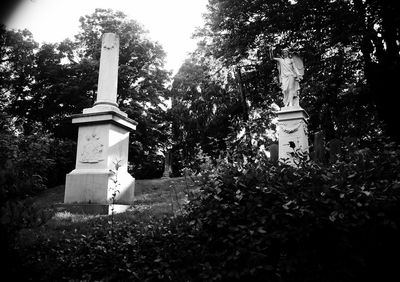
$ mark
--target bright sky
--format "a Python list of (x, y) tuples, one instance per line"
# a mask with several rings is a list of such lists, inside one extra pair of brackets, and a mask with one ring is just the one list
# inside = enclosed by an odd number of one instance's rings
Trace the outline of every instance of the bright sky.
[(191, 37), (196, 27), (203, 25), (202, 14), (206, 12), (206, 8), (207, 0), (23, 0), (10, 16), (6, 25), (11, 28), (18, 29), (22, 29), (26, 28), (32, 32), (35, 40), (40, 43), (45, 42), (60, 42), (67, 37), (73, 39), (73, 37), (78, 31), (80, 17), (94, 12), (95, 8), (109, 8), (122, 11), (130, 18), (135, 20), (144, 25), (145, 29), (149, 30), (149, 37), (162, 45), (167, 54), (167, 69), (172, 70), (175, 74), (183, 62), (186, 58), (188, 53), (194, 50), (196, 46), (196, 42)]

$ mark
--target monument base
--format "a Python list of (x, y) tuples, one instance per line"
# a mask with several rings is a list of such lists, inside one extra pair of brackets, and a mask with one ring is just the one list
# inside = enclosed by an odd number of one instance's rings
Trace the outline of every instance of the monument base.
[(308, 115), (304, 109), (298, 106), (294, 106), (292, 107), (283, 107), (278, 113), (278, 124), (279, 128), (278, 132), (279, 140), (279, 160), (283, 161), (288, 158), (289, 163), (293, 163), (293, 155), (295, 151), (299, 151), (303, 153), (308, 153), (309, 149), (308, 140), (307, 121)]
[(99, 215), (108, 215), (126, 212), (131, 206), (129, 205), (113, 204), (115, 205), (107, 204), (67, 204), (63, 203), (65, 204), (56, 204), (55, 206), (58, 211), (66, 211), (75, 214)]
[(75, 170), (66, 175), (66, 185), (67, 189), (65, 190), (64, 203), (103, 204), (109, 204), (113, 202), (113, 195), (115, 191), (114, 203), (119, 204), (124, 204), (129, 205), (133, 203), (134, 197), (135, 179), (128, 173), (123, 171), (118, 173), (117, 178), (117, 185), (114, 181), (115, 177), (110, 171), (104, 170), (93, 171), (83, 170)]
[(113, 105), (101, 104), (96, 104), (92, 107), (83, 109), (83, 113), (84, 115), (91, 114), (105, 113), (109, 112), (113, 112), (117, 114), (126, 118), (128, 115), (120, 110), (117, 106)]
[(66, 176), (66, 180), (64, 204), (91, 204), (108, 205), (112, 203), (118, 204), (129, 205), (133, 203), (134, 199), (134, 188), (135, 179), (127, 172), (128, 163), (129, 131), (136, 128), (136, 123), (118, 112), (113, 111), (101, 112), (94, 111), (89, 113), (74, 115), (72, 122), (79, 125), (77, 148), (77, 155), (75, 169)]

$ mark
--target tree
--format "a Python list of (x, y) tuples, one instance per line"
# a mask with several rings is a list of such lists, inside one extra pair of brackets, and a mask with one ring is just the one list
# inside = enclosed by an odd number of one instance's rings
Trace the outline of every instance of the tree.
[(231, 117), (236, 114), (233, 109), (240, 103), (237, 95), (233, 95), (223, 88), (219, 82), (212, 79), (210, 75), (210, 68), (198, 61), (194, 56), (186, 60), (177, 73), (174, 78), (171, 91), (172, 99), (172, 106), (169, 115), (172, 125), (173, 159), (174, 163), (173, 167), (174, 173), (185, 164), (187, 164), (193, 160), (196, 154), (196, 146), (199, 145), (209, 154), (215, 155), (217, 151), (224, 148), (224, 139), (230, 131), (231, 121)]
[(31, 99), (30, 89), (34, 81), (32, 74), (34, 67), (34, 52), (39, 45), (34, 41), (31, 33), (27, 30), (20, 31), (18, 32), (6, 30), (4, 26), (0, 26), (0, 41), (0, 90), (1, 110), (6, 112), (8, 107), (12, 107), (17, 103), (21, 104)]
[(28, 31), (2, 31), (1, 51), (2, 87), (1, 99), (5, 101), (5, 111), (22, 125), (23, 131), (28, 135), (36, 127), (59, 138), (71, 138), (75, 141), (77, 131), (71, 124), (69, 117), (93, 105), (96, 96), (101, 43), (101, 35), (106, 32), (116, 32), (120, 38), (120, 47), (118, 89), (118, 102), (120, 109), (128, 113), (129, 117), (139, 122), (137, 130), (133, 133), (130, 151), (134, 172), (139, 176), (153, 177), (162, 173), (162, 157), (160, 153), (166, 145), (168, 127), (165, 121), (165, 102), (169, 94), (166, 85), (170, 75), (164, 68), (165, 53), (159, 44), (148, 39), (144, 28), (134, 20), (130, 20), (123, 13), (110, 10), (96, 9), (95, 13), (80, 18), (81, 28), (74, 41), (66, 40), (60, 43), (38, 45)]
[[(164, 101), (168, 98), (169, 93), (165, 86), (169, 78), (169, 74), (164, 68), (165, 53), (158, 43), (150, 41), (146, 36), (146, 32), (142, 26), (135, 21), (127, 19), (126, 15), (121, 12), (115, 12), (111, 10), (97, 9), (93, 14), (80, 18), (81, 30), (76, 38), (81, 49), (79, 55), (90, 60), (98, 62), (100, 56), (101, 34), (108, 32), (116, 32), (120, 38), (119, 72), (118, 81), (118, 103), (120, 108), (127, 113), (129, 117), (139, 122), (137, 129), (132, 135), (133, 142), (130, 147), (130, 153), (134, 168), (141, 177), (152, 177), (162, 174), (162, 158), (159, 152), (165, 149), (167, 138), (167, 125), (165, 121)], [(149, 170), (154, 170), (150, 174)]]
[[(382, 104), (390, 100), (385, 98), (372, 100), (371, 97), (381, 97), (377, 88), (389, 85), (381, 80), (373, 80), (378, 76), (386, 79), (398, 71), (398, 43), (396, 43), (398, 14), (391, 1), (347, 1), (343, 0), (331, 1), (314, 1), (308, 0), (290, 1), (274, 0), (270, 1), (258, 0), (232, 1), (212, 0), (209, 4), (209, 11), (206, 17), (206, 26), (197, 33), (207, 44), (211, 54), (228, 66), (242, 62), (251, 61), (258, 68), (265, 64), (271, 66), (267, 53), (268, 48), (272, 46), (278, 49), (289, 46), (295, 51), (300, 52), (305, 61), (307, 68), (302, 91), (302, 106), (308, 110), (311, 115), (310, 122), (311, 131), (322, 129), (328, 138), (350, 135), (365, 137), (379, 130), (375, 112), (376, 108), (388, 126), (388, 133), (397, 138), (390, 125), (392, 119), (385, 117), (384, 111), (385, 107), (378, 104), (380, 99)], [(389, 66), (381, 61), (376, 61), (378, 68), (369, 65), (368, 58), (373, 61), (377, 53), (386, 42), (392, 47), (384, 50), (386, 60), (391, 62)], [(382, 75), (367, 75), (372, 69), (382, 69)], [(375, 41), (379, 41), (378, 45), (363, 47), (362, 42), (371, 44)], [(362, 28), (365, 22), (369, 23), (368, 30)], [(392, 29), (385, 25), (385, 21), (391, 23)], [(387, 21), (386, 16), (393, 16)], [(378, 101), (375, 107), (374, 100)], [(393, 71), (388, 75), (389, 70)], [(386, 37), (381, 36), (385, 33)]]
[(400, 9), (395, 1), (390, 0), (384, 1), (371, 0), (367, 1), (355, 0), (353, 5), (353, 9), (357, 20), (354, 29), (360, 33), (357, 41), (363, 56), (365, 76), (371, 89), (371, 93), (376, 104), (380, 115), (386, 123), (389, 134), (400, 143), (400, 134), (396, 120), (397, 116), (396, 112), (397, 106), (393, 101), (393, 89), (392, 84), (400, 76)]
[[(89, 81), (84, 75), (83, 79), (79, 79), (86, 66), (85, 60), (77, 67), (78, 63), (70, 64), (65, 64), (61, 61), (71, 56), (71, 52), (74, 47), (73, 43), (67, 40), (59, 44), (45, 44), (41, 46), (33, 40), (32, 34), (28, 31), (21, 31), (3, 30), (1, 46), (2, 52), (1, 57), (2, 95), (4, 110), (16, 120), (16, 125), (20, 125), (25, 134), (30, 134), (35, 127), (39, 127), (50, 133), (64, 132), (59, 129), (69, 115), (79, 112), (82, 108), (90, 106), (91, 102), (83, 90)], [(93, 73), (92, 68), (85, 73)]]

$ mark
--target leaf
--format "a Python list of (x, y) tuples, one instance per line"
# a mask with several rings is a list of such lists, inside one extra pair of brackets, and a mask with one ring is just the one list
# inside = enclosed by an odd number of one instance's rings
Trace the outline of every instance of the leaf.
[(336, 215), (337, 217), (338, 213), (337, 211), (335, 211), (331, 212), (331, 214), (329, 216), (329, 218), (333, 223), (336, 219)]
[(261, 233), (262, 234), (268, 233), (261, 227), (260, 226), (257, 230), (257, 232)]
[(286, 210), (290, 209), (289, 208), (289, 204), (290, 205), (295, 201), (291, 200), (289, 201), (283, 205), (281, 206)]
[(354, 178), (357, 174), (355, 171), (354, 173), (346, 177), (349, 179), (350, 179)]

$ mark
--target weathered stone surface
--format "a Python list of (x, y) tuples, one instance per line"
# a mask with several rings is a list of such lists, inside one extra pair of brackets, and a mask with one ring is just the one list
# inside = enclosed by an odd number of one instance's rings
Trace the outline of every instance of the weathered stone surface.
[(117, 35), (112, 33), (105, 33), (102, 37), (102, 42), (100, 64), (99, 71), (98, 88), (97, 99), (94, 105), (111, 105), (117, 107), (117, 93), (118, 71), (119, 49), (119, 39)]
[[(305, 110), (300, 107), (283, 107), (278, 113), (278, 120), (279, 152), (279, 160), (289, 159), (289, 162), (292, 162), (293, 157), (292, 156), (294, 150), (298, 150), (304, 153), (308, 153), (309, 149), (308, 140), (308, 136), (307, 121), (308, 115)], [(294, 149), (292, 148), (294, 145)]]

